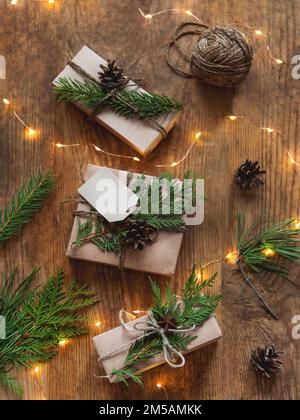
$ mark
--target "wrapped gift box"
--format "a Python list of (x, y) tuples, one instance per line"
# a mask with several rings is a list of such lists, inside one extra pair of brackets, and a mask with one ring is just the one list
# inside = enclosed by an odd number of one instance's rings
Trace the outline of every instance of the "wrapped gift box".
[[(111, 375), (113, 369), (119, 369), (123, 367), (125, 359), (128, 353), (128, 348), (111, 355), (107, 358), (105, 357), (110, 353), (140, 336), (144, 333), (140, 331), (129, 331), (122, 326), (119, 327), (112, 329), (93, 338), (94, 344), (104, 369), (107, 376)], [(186, 354), (213, 343), (220, 339), (222, 337), (222, 333), (215, 317), (216, 316), (212, 316), (200, 327), (198, 327), (192, 331), (184, 334), (190, 335), (196, 338), (188, 345), (187, 350), (182, 354)], [(165, 363), (165, 360), (163, 354), (160, 355), (137, 366), (138, 373), (141, 373), (156, 367)], [(128, 322), (129, 326), (133, 327), (136, 322), (142, 322), (147, 320), (148, 316), (147, 315), (138, 319)], [(116, 377), (109, 378), (110, 382), (114, 383), (118, 382)]]
[[(95, 118), (95, 120), (128, 144), (143, 156), (147, 156), (160, 142), (163, 138), (162, 133), (155, 129), (145, 122), (136, 118), (126, 119), (125, 117), (118, 115), (108, 107), (104, 107)], [(79, 65), (82, 69), (95, 78), (98, 78), (99, 66), (107, 62), (85, 45), (72, 60), (75, 64)], [(178, 113), (170, 113), (155, 119), (168, 133), (173, 128), (176, 123)], [(62, 71), (53, 82), (54, 86), (59, 79), (63, 77), (76, 80), (84, 81), (84, 78), (79, 74), (69, 65)], [(91, 109), (86, 107), (81, 104), (75, 103), (79, 108), (88, 114), (92, 113)], [(135, 89), (132, 86), (125, 89)], [(138, 88), (142, 91), (144, 89)]]
[[(143, 251), (135, 251), (130, 248), (126, 248), (125, 258), (123, 266), (124, 268), (143, 272), (161, 275), (171, 277), (175, 272), (178, 258), (184, 234), (180, 232), (172, 232), (160, 231), (158, 238), (152, 245), (145, 247)], [(67, 251), (67, 256), (71, 258), (115, 266), (119, 266), (119, 257), (113, 253), (106, 253), (101, 250), (95, 245), (91, 243), (86, 243), (79, 247), (72, 244), (76, 241), (78, 226), (77, 220), (75, 218), (72, 230), (70, 240)], [(101, 167), (93, 165), (88, 165), (85, 179), (87, 180), (94, 175)], [(77, 211), (86, 211), (90, 208), (87, 204), (79, 203)], [(112, 170), (117, 176), (120, 171), (125, 180), (127, 171)], [(86, 219), (80, 218), (81, 223), (85, 223)], [(146, 179), (154, 178), (147, 176)], [(140, 174), (134, 174), (135, 177)]]

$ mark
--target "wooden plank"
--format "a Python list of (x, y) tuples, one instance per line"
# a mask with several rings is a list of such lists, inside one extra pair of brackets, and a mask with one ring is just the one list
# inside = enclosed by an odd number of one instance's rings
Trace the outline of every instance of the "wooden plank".
[[(150, 91), (162, 91), (183, 101), (185, 109), (175, 130), (149, 157), (149, 161), (156, 164), (176, 161), (183, 155), (196, 132), (203, 131), (203, 139), (183, 165), (173, 170), (180, 177), (187, 168), (205, 176), (207, 201), (204, 225), (190, 229), (183, 246), (176, 275), (170, 281), (171, 286), (179, 291), (193, 262), (205, 263), (222, 257), (233, 244), (235, 213), (244, 211), (249, 221), (265, 209), (271, 221), (299, 215), (299, 172), (287, 159), (288, 149), (300, 160), (297, 142), (299, 112), (297, 104), (297, 82), (292, 80), (289, 66), (279, 66), (271, 62), (262, 43), (255, 44), (255, 58), (251, 74), (240, 87), (233, 90), (205, 86), (196, 81), (182, 79), (172, 74), (164, 62), (164, 44), (168, 41), (176, 25), (186, 18), (181, 0), (100, 0), (76, 0), (60, 1), (59, 7), (53, 9), (43, 2), (21, 1), (14, 7), (1, 0), (0, 53), (7, 60), (7, 80), (0, 80), (0, 95), (11, 100), (17, 111), (28, 124), (40, 130), (40, 140), (26, 141), (22, 126), (2, 107), (0, 115), (1, 148), (0, 161), (0, 207), (4, 205), (22, 181), (39, 167), (52, 170), (57, 178), (57, 185), (51, 199), (21, 236), (0, 246), (1, 271), (7, 271), (16, 264), (20, 267), (20, 275), (28, 273), (35, 264), (41, 265), (40, 281), (63, 265), (67, 278), (76, 277), (79, 283), (89, 282), (103, 301), (87, 312), (89, 317), (103, 322), (100, 328), (89, 323), (90, 334), (76, 341), (61, 351), (58, 357), (43, 367), (37, 381), (30, 371), (22, 370), (17, 377), (25, 385), (25, 399), (160, 399), (165, 397), (155, 385), (159, 381), (167, 387), (170, 398), (190, 399), (253, 399), (300, 398), (299, 344), (291, 338), (291, 320), (293, 315), (300, 313), (299, 292), (283, 281), (272, 276), (263, 276), (255, 281), (280, 314), (281, 320), (277, 322), (266, 319), (264, 311), (238, 275), (234, 276), (230, 267), (219, 264), (209, 268), (220, 272), (218, 283), (225, 298), (217, 313), (224, 336), (219, 344), (187, 355), (186, 365), (180, 372), (165, 366), (146, 373), (144, 390), (133, 384), (130, 388), (96, 380), (93, 375), (99, 371), (91, 336), (118, 325), (118, 310), (123, 307), (128, 310), (145, 309), (151, 304), (150, 289), (145, 275), (87, 263), (66, 260), (65, 251), (72, 224), (72, 209), (67, 206), (60, 210), (60, 202), (67, 197), (72, 197), (80, 184), (80, 166), (89, 163), (153, 174), (160, 172), (139, 163), (98, 154), (89, 146), (93, 142), (111, 153), (132, 154), (132, 150), (98, 125), (86, 121), (86, 116), (72, 105), (57, 104), (51, 89), (51, 81), (84, 43), (103, 56), (109, 58), (119, 57), (131, 77), (143, 77)], [(295, 51), (300, 20), (300, 1), (244, 0), (185, 0), (184, 7), (212, 25), (223, 23), (240, 22), (261, 29), (268, 36), (274, 55), (290, 59)], [(249, 366), (250, 348), (271, 342), (286, 352), (286, 367), (282, 375), (267, 383), (257, 378)], [(233, 174), (238, 165), (248, 157), (259, 160), (268, 173), (265, 187), (250, 194), (241, 194), (232, 183)], [(268, 135), (246, 119), (230, 122), (223, 117), (230, 114), (248, 115), (259, 126), (276, 128), (284, 136)], [(147, 23), (138, 12), (138, 6), (146, 12), (179, 7), (181, 12), (162, 15)], [(54, 149), (51, 142), (80, 143), (86, 148)], [(0, 399), (14, 399), (12, 395), (1, 389)], [(157, 279), (163, 287), (166, 280)]]

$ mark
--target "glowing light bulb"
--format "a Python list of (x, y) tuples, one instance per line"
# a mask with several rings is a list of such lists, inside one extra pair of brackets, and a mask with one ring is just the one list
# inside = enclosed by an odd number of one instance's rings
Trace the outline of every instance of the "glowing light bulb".
[(38, 374), (40, 370), (40, 367), (39, 366), (35, 366), (33, 370), (35, 374)]
[(161, 383), (157, 383), (156, 386), (157, 388), (161, 389), (162, 388), (162, 384)]
[(261, 30), (257, 29), (256, 31), (255, 29), (255, 34), (258, 36), (263, 36), (263, 32)]
[(300, 222), (298, 221), (296, 221), (295, 226), (296, 229), (300, 229)]
[(69, 340), (65, 339), (61, 340), (60, 340), (58, 344), (59, 344), (59, 347), (65, 347), (67, 344)]
[(154, 17), (150, 14), (145, 14), (144, 17), (145, 19), (150, 20)]
[(3, 97), (3, 102), (5, 105), (9, 105), (10, 103), (10, 101), (8, 99), (4, 98)]
[(11, 0), (10, 4), (13, 5), (17, 5), (18, 1), (19, 0)]
[(234, 115), (230, 115), (229, 117), (228, 115), (228, 119), (232, 121), (235, 121), (238, 117)]
[(236, 264), (238, 260), (239, 254), (237, 251), (231, 251), (231, 252), (227, 254), (225, 258), (226, 262), (226, 263), (231, 264)]
[(95, 321), (95, 326), (98, 327), (102, 325), (102, 322), (101, 321), (97, 321), (96, 323)]
[(269, 127), (263, 127), (260, 129), (267, 131), (268, 134), (271, 134), (275, 132), (275, 130)]
[(190, 10), (186, 10), (185, 13), (186, 15), (193, 16), (193, 14)]
[(36, 135), (37, 131), (34, 129), (30, 127), (29, 127), (25, 129), (27, 130), (26, 131), (29, 137), (34, 137), (32, 136)]
[(196, 133), (195, 138), (197, 140), (201, 137), (202, 133), (201, 132), (197, 132), (199, 133)]
[(275, 62), (278, 64), (283, 64), (284, 63), (283, 60), (279, 59), (275, 59)]
[(267, 257), (271, 257), (275, 255), (275, 251), (274, 250), (270, 248), (267, 248), (261, 252)]
[(50, 5), (54, 5), (55, 4), (55, 0), (48, 0), (48, 4)]
[(64, 145), (60, 143), (56, 143), (55, 146), (58, 148), (63, 148), (64, 146)]
[(136, 157), (131, 158), (135, 161), (140, 162), (140, 159), (137, 157)]
[(171, 165), (171, 167), (174, 167), (178, 165), (178, 163), (177, 162), (173, 162)]

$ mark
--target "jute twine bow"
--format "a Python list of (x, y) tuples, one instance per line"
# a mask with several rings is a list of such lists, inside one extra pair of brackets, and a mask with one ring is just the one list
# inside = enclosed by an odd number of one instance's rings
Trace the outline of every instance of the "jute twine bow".
[[(95, 107), (90, 116), (91, 119), (94, 119), (108, 102), (110, 100), (116, 98), (121, 101), (127, 106), (141, 119), (140, 111), (131, 103), (124, 98), (120, 93), (125, 87), (136, 87), (140, 86), (136, 83), (129, 84), (130, 80), (126, 77), (125, 80), (121, 85), (114, 89), (107, 91), (106, 94), (99, 102)], [(98, 80), (88, 73), (79, 65), (73, 61), (69, 61), (67, 64), (84, 78), (97, 84), (102, 88), (101, 84)], [(165, 139), (167, 133), (164, 127), (160, 124), (154, 119), (150, 117), (143, 118), (143, 120), (147, 121), (150, 126), (160, 132)]]
[[(252, 48), (244, 34), (232, 27), (217, 26), (211, 28), (207, 25), (203, 23), (193, 22), (185, 22), (177, 27), (173, 38), (168, 45), (166, 58), (169, 66), (174, 72), (183, 77), (188, 78), (197, 78), (206, 83), (224, 87), (231, 87), (241, 83), (246, 77), (250, 70), (252, 63), (253, 53)], [(196, 44), (193, 49), (191, 58), (185, 54), (177, 41), (189, 35), (198, 35), (199, 37)], [(175, 48), (184, 60), (190, 64), (191, 72), (187, 72), (174, 65), (171, 59), (171, 51)], [(194, 29), (184, 29), (187, 27), (194, 27)]]
[[(173, 368), (182, 368), (185, 364), (185, 359), (182, 353), (174, 348), (171, 344), (166, 334), (167, 332), (180, 333), (185, 333), (193, 331), (196, 327), (196, 325), (190, 328), (184, 329), (179, 328), (171, 329), (162, 328), (156, 320), (151, 310), (147, 314), (149, 319), (144, 321), (137, 321), (132, 327), (127, 324), (125, 318), (127, 312), (122, 309), (119, 313), (119, 319), (122, 326), (129, 332), (135, 332), (139, 331), (144, 332), (143, 334), (99, 358), (99, 362), (109, 359), (112, 356), (121, 352), (138, 341), (155, 334), (159, 335), (162, 341), (162, 347), (165, 361)], [(96, 378), (109, 379), (113, 377), (113, 375), (101, 376), (95, 376)]]

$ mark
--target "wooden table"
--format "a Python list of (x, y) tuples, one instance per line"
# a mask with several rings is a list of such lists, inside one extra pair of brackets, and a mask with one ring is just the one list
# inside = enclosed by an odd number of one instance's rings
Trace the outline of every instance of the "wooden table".
[[(300, 1), (192, 0), (61, 0), (59, 6), (52, 8), (45, 2), (22, 0), (15, 6), (8, 5), (9, 1), (0, 0), (0, 54), (5, 56), (7, 64), (7, 80), (0, 80), (0, 95), (9, 99), (25, 122), (41, 132), (36, 140), (26, 140), (22, 125), (1, 104), (0, 206), (3, 207), (20, 184), (39, 167), (52, 170), (57, 178), (55, 191), (37, 216), (21, 235), (0, 246), (1, 271), (7, 271), (17, 264), (20, 269), (20, 277), (37, 265), (41, 265), (40, 282), (59, 267), (64, 266), (67, 280), (75, 277), (80, 284), (88, 282), (101, 298), (101, 303), (87, 312), (89, 317), (102, 321), (101, 328), (89, 323), (90, 334), (75, 341), (60, 352), (59, 356), (42, 368), (37, 381), (29, 370), (22, 369), (17, 378), (25, 385), (25, 399), (162, 399), (165, 394), (155, 386), (159, 381), (167, 388), (170, 399), (297, 399), (300, 395), (300, 342), (291, 338), (292, 316), (300, 314), (299, 291), (284, 281), (268, 274), (257, 277), (254, 282), (279, 313), (281, 321), (270, 320), (242, 279), (228, 266), (217, 263), (210, 269), (219, 271), (218, 285), (225, 297), (217, 313), (224, 336), (219, 343), (188, 355), (185, 368), (177, 371), (165, 366), (146, 373), (144, 389), (132, 384), (128, 388), (94, 379), (94, 374), (100, 372), (91, 336), (118, 325), (118, 310), (123, 307), (129, 311), (146, 308), (151, 304), (150, 288), (145, 275), (84, 262), (70, 261), (64, 256), (73, 219), (71, 206), (60, 209), (62, 199), (74, 196), (80, 184), (80, 166), (90, 163), (111, 167), (159, 174), (159, 169), (149, 169), (140, 163), (98, 154), (86, 145), (93, 143), (112, 153), (135, 154), (127, 146), (96, 124), (88, 123), (84, 114), (71, 105), (58, 104), (51, 90), (51, 81), (84, 43), (105, 57), (118, 57), (124, 65), (128, 74), (145, 79), (149, 90), (162, 91), (183, 101), (185, 106), (177, 128), (150, 156), (149, 162), (158, 164), (176, 161), (183, 155), (196, 132), (202, 131), (202, 139), (185, 162), (173, 170), (180, 177), (188, 168), (204, 176), (207, 196), (205, 222), (200, 226), (190, 229), (184, 241), (176, 274), (170, 281), (172, 288), (179, 291), (193, 262), (203, 263), (220, 258), (232, 247), (236, 214), (243, 211), (250, 222), (264, 210), (271, 222), (299, 214), (299, 168), (292, 165), (287, 156), (288, 150), (300, 161), (300, 151), (297, 145), (299, 117), (297, 81), (292, 79), (290, 65), (277, 65), (268, 55), (263, 40), (255, 43), (255, 57), (251, 74), (241, 86), (235, 89), (219, 89), (176, 77), (166, 66), (163, 46), (169, 39), (176, 25), (187, 18), (183, 10), (188, 9), (211, 25), (236, 22), (247, 24), (262, 30), (266, 35), (274, 55), (289, 60), (297, 52), (300, 20)], [(249, 365), (250, 351), (254, 346), (273, 343), (286, 352), (286, 368), (275, 380), (265, 381), (257, 377)], [(241, 193), (233, 183), (234, 170), (247, 158), (258, 160), (267, 172), (265, 187), (247, 194)], [(146, 22), (138, 11), (139, 6), (146, 12), (179, 7), (182, 12), (165, 14)], [(52, 146), (50, 142), (68, 144), (81, 143), (83, 147), (65, 149)], [(249, 117), (232, 122), (223, 117), (232, 113)], [(281, 135), (270, 135), (258, 127), (274, 127)], [(1, 399), (13, 399), (12, 395), (1, 389)], [(163, 287), (166, 280), (156, 278)]]

